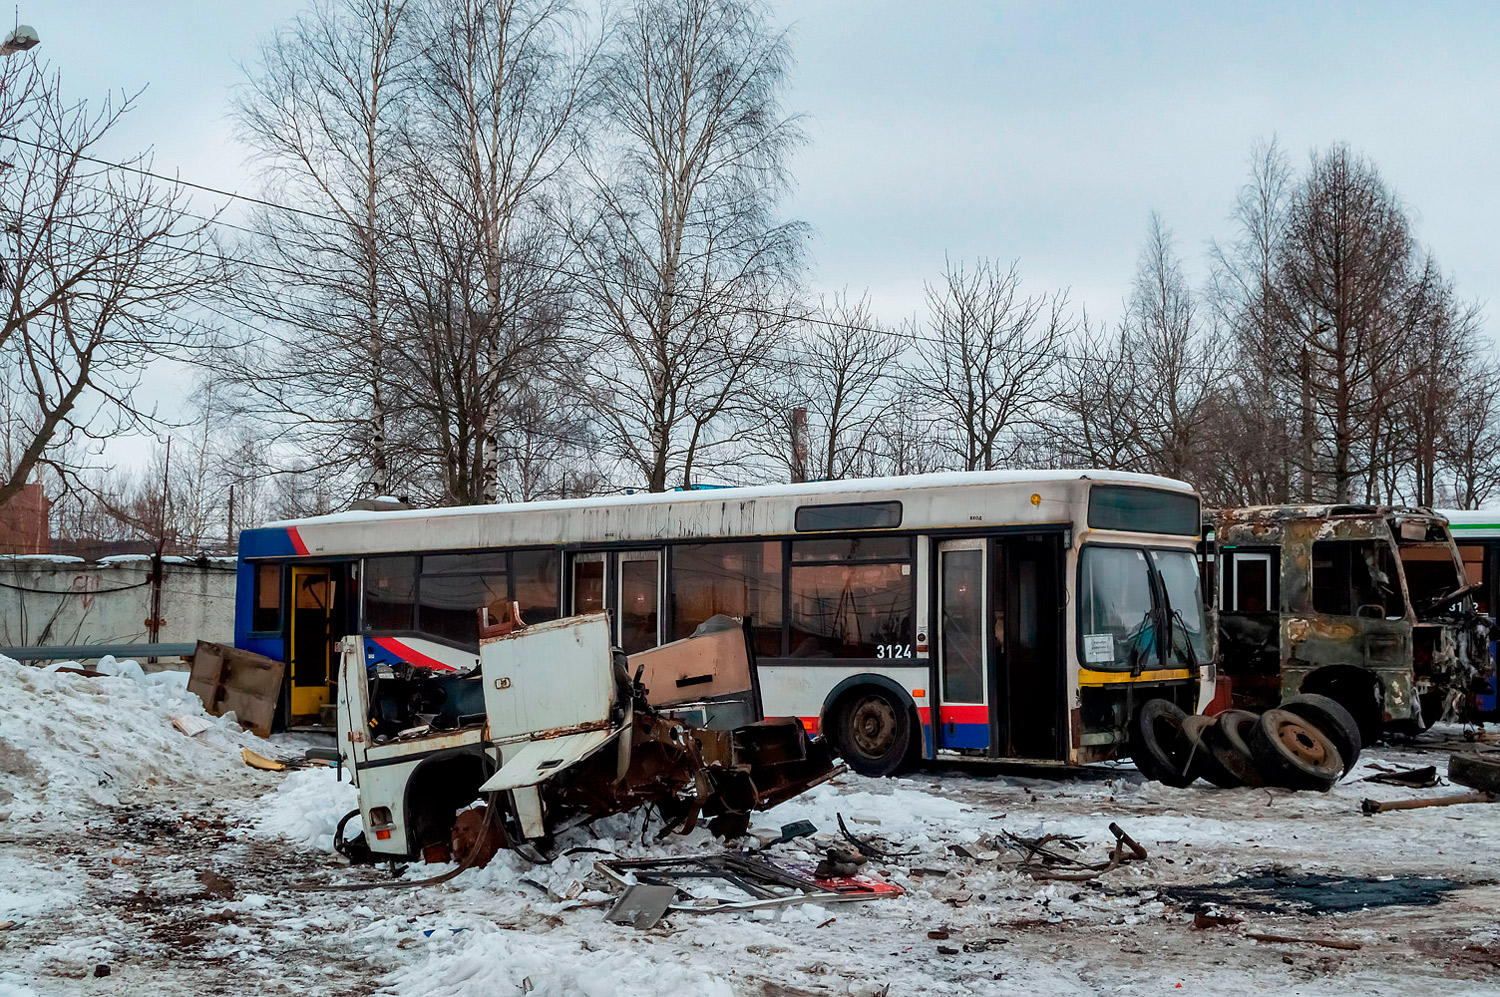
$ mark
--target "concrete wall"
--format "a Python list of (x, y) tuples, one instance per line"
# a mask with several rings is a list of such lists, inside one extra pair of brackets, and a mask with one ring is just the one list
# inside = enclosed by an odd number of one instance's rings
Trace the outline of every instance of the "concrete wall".
[[(149, 640), (147, 624), (151, 608), (150, 559), (148, 555), (125, 555), (94, 562), (52, 555), (0, 555), (0, 646), (141, 642)], [(205, 561), (169, 556), (164, 559), (160, 643), (180, 643), (202, 639), (232, 643), (236, 565), (232, 558), (212, 558)]]

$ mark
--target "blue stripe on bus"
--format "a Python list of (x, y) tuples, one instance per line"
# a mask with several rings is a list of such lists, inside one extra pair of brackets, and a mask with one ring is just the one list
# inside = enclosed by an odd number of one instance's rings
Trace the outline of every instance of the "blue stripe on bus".
[(942, 725), (941, 738), (941, 747), (948, 748), (987, 749), (990, 744), (990, 728), (988, 724), (950, 724), (946, 723)]

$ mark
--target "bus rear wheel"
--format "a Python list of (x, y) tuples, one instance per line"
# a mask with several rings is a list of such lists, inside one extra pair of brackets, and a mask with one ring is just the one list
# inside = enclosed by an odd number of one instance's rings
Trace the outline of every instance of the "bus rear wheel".
[(909, 711), (887, 691), (874, 687), (867, 687), (853, 691), (843, 699), (837, 713), (837, 741), (841, 755), (853, 770), (863, 775), (879, 777), (889, 775), (899, 770), (908, 757), (912, 739), (912, 727)]

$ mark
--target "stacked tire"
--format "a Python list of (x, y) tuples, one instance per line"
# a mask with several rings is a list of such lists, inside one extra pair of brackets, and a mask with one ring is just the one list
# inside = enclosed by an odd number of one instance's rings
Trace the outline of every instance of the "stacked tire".
[(1182, 788), (1200, 779), (1223, 788), (1271, 786), (1295, 790), (1328, 791), (1355, 766), (1362, 744), (1359, 726), (1348, 710), (1330, 697), (1308, 694), (1291, 698), (1276, 709), (1260, 713), (1232, 709), (1213, 717), (1191, 716), (1166, 699), (1152, 699), (1143, 704), (1133, 720), (1130, 733), (1131, 754), (1139, 770), (1149, 779)]

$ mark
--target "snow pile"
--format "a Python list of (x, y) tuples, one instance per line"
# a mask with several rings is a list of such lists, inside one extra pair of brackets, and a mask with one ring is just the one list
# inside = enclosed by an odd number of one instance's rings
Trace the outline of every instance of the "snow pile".
[[(276, 788), (257, 803), (258, 815), (253, 828), (262, 835), (285, 837), (303, 846), (333, 853), (333, 834), (341, 817), (358, 806), (358, 791), (349, 781), (341, 781), (335, 768), (321, 767), (291, 772)], [(360, 831), (360, 826), (356, 819), (345, 832), (351, 838)]]
[[(198, 697), (186, 691), (184, 673), (145, 674), (137, 662), (105, 658), (98, 667), (106, 676), (95, 678), (28, 666), (0, 656), (0, 700), (7, 704), (0, 716), (0, 812), (13, 818), (53, 813), (77, 813), (91, 805), (113, 806), (185, 787), (199, 790), (227, 780), (256, 778), (240, 757), (242, 746), (267, 753), (270, 745), (242, 729), (232, 718), (209, 718)], [(184, 715), (201, 718), (213, 726), (193, 738), (172, 727), (171, 717)]]

